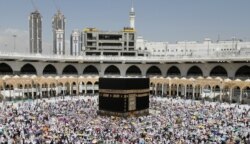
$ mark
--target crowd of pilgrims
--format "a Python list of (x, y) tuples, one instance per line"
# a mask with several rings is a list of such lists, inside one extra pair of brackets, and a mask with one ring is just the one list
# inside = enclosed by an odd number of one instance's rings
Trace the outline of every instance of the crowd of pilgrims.
[(225, 143), (233, 144), (236, 143), (250, 143), (250, 105), (237, 105), (222, 103), (217, 103), (194, 101), (189, 100), (154, 97), (150, 97), (150, 114), (146, 116), (124, 118), (109, 116), (101, 116), (97, 115), (98, 103), (98, 96), (90, 97), (77, 96), (79, 97), (71, 97), (56, 99), (46, 99), (12, 103), (10, 102), (0, 104), (0, 143), (13, 144), (57, 144), (108, 143), (145, 144), (149, 143), (158, 144), (158, 143), (167, 144), (173, 143), (186, 144)]

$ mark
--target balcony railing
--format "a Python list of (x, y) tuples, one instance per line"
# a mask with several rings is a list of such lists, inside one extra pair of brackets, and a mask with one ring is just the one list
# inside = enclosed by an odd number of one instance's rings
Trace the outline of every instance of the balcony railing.
[(176, 56), (172, 57), (164, 56), (81, 56), (61, 55), (54, 55), (34, 54), (29, 54), (29, 55), (21, 53), (14, 53), (0, 52), (0, 59), (23, 60), (27, 60), (48, 61), (77, 61), (81, 62), (86, 61), (111, 61), (138, 62), (163, 62), (161, 63), (168, 62), (187, 62), (185, 61), (192, 62), (199, 62), (214, 61), (221, 62), (242, 61), (250, 61), (250, 57), (247, 55), (242, 54), (234, 55), (230, 55), (218, 56), (214, 55), (202, 56)]

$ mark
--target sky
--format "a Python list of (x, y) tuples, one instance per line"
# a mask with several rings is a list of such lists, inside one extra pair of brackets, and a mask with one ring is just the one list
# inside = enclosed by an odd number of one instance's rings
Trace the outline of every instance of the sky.
[[(173, 43), (177, 41), (203, 41), (204, 38), (210, 38), (215, 41), (220, 37), (220, 39), (227, 40), (233, 37), (239, 38), (250, 42), (250, 0), (134, 0), (134, 6), (136, 14), (136, 26), (137, 36), (143, 36), (143, 38), (149, 41), (161, 41)], [(129, 26), (129, 13), (131, 6), (131, 0), (34, 0), (35, 7), (33, 6), (31, 0), (0, 0), (0, 52), (16, 52), (29, 53), (29, 45), (28, 40), (29, 36), (28, 15), (37, 8), (43, 16), (43, 53), (47, 54), (52, 53), (52, 18), (58, 8), (64, 14), (67, 20), (66, 27), (66, 54), (69, 53), (69, 43), (70, 35), (73, 29), (77, 29), (81, 30), (87, 27), (95, 27), (102, 30), (120, 30), (124, 27)], [(15, 38), (12, 36), (14, 35), (18, 36)]]

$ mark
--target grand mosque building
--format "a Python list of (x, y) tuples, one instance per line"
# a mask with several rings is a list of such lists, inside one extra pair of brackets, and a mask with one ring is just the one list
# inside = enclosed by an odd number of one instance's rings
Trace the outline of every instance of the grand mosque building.
[(65, 95), (77, 96), (78, 95), (91, 95), (98, 94), (98, 81), (99, 77), (150, 77), (150, 90), (152, 95), (157, 95), (167, 97), (180, 97), (188, 99), (204, 99), (223, 102), (244, 103), (250, 104), (250, 46), (250, 42), (245, 42), (239, 39), (234, 38), (230, 40), (218, 40), (215, 42), (207, 38), (203, 42), (189, 41), (178, 42), (173, 44), (166, 42), (151, 42), (136, 36), (135, 19), (135, 12), (133, 6), (129, 14), (130, 22), (130, 26), (126, 27), (119, 31), (103, 31), (96, 28), (86, 28), (82, 31), (74, 29), (71, 35), (70, 55), (65, 55), (65, 17), (59, 10), (53, 19), (53, 54), (49, 55), (42, 54), (42, 46), (41, 44), (42, 36), (41, 32), (42, 28), (41, 16), (38, 11), (32, 12), (30, 18), (30, 55), (22, 54), (0, 53), (0, 72), (1, 76), (0, 81), (1, 100), (18, 99), (32, 99)]

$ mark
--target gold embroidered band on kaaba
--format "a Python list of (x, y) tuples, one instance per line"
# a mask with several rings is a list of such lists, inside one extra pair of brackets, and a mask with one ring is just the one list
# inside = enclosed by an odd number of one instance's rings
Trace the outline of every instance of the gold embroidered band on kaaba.
[(148, 93), (151, 91), (148, 89), (140, 89), (126, 90), (121, 90), (107, 89), (99, 89), (99, 93), (103, 93), (116, 94), (127, 94), (142, 93)]

